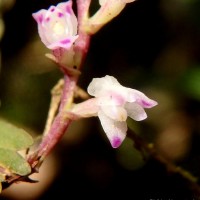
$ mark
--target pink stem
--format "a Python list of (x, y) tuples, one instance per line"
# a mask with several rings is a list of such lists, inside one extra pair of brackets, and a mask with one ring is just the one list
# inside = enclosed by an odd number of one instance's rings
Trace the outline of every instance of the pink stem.
[(58, 142), (62, 137), (66, 131), (69, 125), (71, 124), (72, 120), (68, 119), (67, 112), (63, 110), (64, 106), (68, 103), (68, 101), (73, 95), (77, 80), (77, 78), (72, 77), (65, 75), (63, 93), (61, 98), (61, 102), (58, 115), (55, 118), (51, 127), (49, 131), (43, 138), (36, 152), (29, 156), (28, 161), (33, 168), (34, 166), (40, 158), (44, 159), (51, 151)]
[(88, 16), (89, 14), (89, 9), (91, 2), (91, 0), (77, 0), (77, 8), (78, 16), (78, 20), (79, 26), (82, 22), (83, 20), (84, 22), (83, 18), (88, 17), (90, 16)]
[(61, 99), (60, 107), (59, 108), (59, 112), (63, 112), (62, 111), (64, 108), (66, 104), (67, 104), (71, 97), (73, 97), (74, 90), (76, 86), (77, 81), (77, 77), (74, 77), (66, 75), (64, 77), (64, 82), (63, 93)]
[(82, 66), (84, 62), (86, 55), (87, 55), (90, 43), (90, 35), (87, 34), (84, 29), (83, 30), (85, 19), (87, 22), (87, 20), (89, 13), (89, 8), (91, 1), (92, 0), (77, 0), (77, 5), (78, 21), (79, 27), (78, 32), (79, 38), (76, 40), (74, 48), (75, 51), (77, 56), (78, 56), (81, 61), (79, 64), (79, 61), (77, 66), (79, 71)]
[[(40, 159), (42, 161), (52, 150), (55, 146), (60, 140), (66, 131), (70, 124), (71, 124), (72, 120), (68, 118), (66, 110), (63, 108), (70, 102), (72, 97), (73, 99), (73, 94), (75, 89), (78, 78), (78, 76), (70, 76), (67, 71), (63, 71), (64, 73), (64, 87), (58, 114), (55, 118), (49, 131), (43, 138), (36, 152), (32, 154), (28, 157), (28, 161), (32, 167), (33, 168), (35, 168)], [(81, 23), (83, 20), (84, 14), (87, 15), (89, 7), (91, 0), (77, 0), (78, 11), (79, 31), (79, 38), (77, 42), (75, 43), (74, 47), (75, 53), (78, 57), (79, 63), (78, 61), (77, 66), (80, 70), (81, 65), (82, 66), (88, 51), (90, 39), (90, 36), (84, 32), (85, 31), (81, 29), (82, 24)]]
[(72, 121), (69, 119), (62, 117), (64, 116), (62, 112), (56, 116), (56, 117), (49, 132), (43, 139), (41, 143), (37, 152), (37, 157), (40, 158), (42, 157), (42, 159), (47, 156), (58, 142), (62, 137), (66, 131), (68, 127), (71, 123)]

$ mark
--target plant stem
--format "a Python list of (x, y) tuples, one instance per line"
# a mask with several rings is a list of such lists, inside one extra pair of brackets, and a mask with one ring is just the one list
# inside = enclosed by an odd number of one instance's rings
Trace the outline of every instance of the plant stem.
[(142, 153), (147, 153), (150, 157), (154, 159), (164, 166), (168, 172), (175, 174), (178, 174), (185, 180), (189, 187), (194, 193), (196, 195), (200, 196), (200, 188), (198, 184), (196, 183), (197, 179), (191, 174), (187, 171), (180, 167), (175, 165), (175, 164), (164, 157), (158, 153), (156, 149), (153, 144), (149, 144), (144, 140), (132, 131), (129, 130), (127, 135), (130, 139), (134, 141), (134, 145), (136, 149), (137, 149)]
[(91, 1), (92, 0), (77, 0), (77, 4), (78, 22), (79, 26), (78, 33), (79, 37), (75, 43), (74, 49), (75, 51), (75, 59), (76, 67), (80, 70), (83, 65), (86, 55), (87, 55), (90, 43), (90, 36), (84, 29), (84, 24), (88, 22), (89, 12), (89, 8)]
[[(57, 116), (55, 118), (48, 132), (44, 135), (42, 140), (37, 150), (32, 154), (27, 159), (29, 163), (33, 169), (37, 168), (40, 164), (45, 158), (53, 149), (60, 140), (65, 133), (72, 121), (69, 116), (67, 112), (73, 102), (74, 93), (78, 79), (78, 74), (66, 74), (69, 72), (67, 71), (63, 71), (64, 75), (64, 85), (60, 105)], [(92, 0), (77, 0), (78, 15), (79, 29), (79, 39), (75, 42), (74, 47), (75, 54), (74, 61), (77, 68), (80, 69), (83, 65), (86, 56), (88, 51), (90, 40), (90, 36), (82, 29), (83, 21), (85, 20), (87, 21), (89, 6)]]
[(64, 82), (64, 86), (62, 95), (61, 100), (59, 111), (52, 124), (47, 134), (44, 135), (42, 140), (37, 150), (34, 154), (30, 155), (28, 159), (29, 164), (34, 168), (37, 164), (39, 160), (43, 161), (45, 157), (49, 154), (54, 147), (62, 137), (66, 131), (69, 125), (71, 124), (72, 120), (71, 121), (65, 109), (65, 108), (71, 105), (73, 98), (74, 91), (76, 86), (77, 78), (65, 75)]

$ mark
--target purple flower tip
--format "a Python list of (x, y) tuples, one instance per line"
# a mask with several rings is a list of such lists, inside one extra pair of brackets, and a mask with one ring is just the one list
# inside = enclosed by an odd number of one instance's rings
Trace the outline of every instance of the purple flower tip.
[(65, 15), (63, 13), (59, 12), (58, 15), (59, 18), (63, 17)]
[(71, 8), (68, 4), (68, 6), (66, 6), (66, 12), (69, 14), (71, 14)]
[(142, 99), (141, 103), (144, 108), (150, 108), (157, 105), (157, 102), (152, 100), (153, 101), (148, 101), (150, 102), (143, 100)]
[(122, 142), (120, 138), (118, 137), (114, 137), (111, 143), (112, 147), (114, 148), (118, 148), (121, 144)]
[(143, 107), (151, 107), (152, 104), (146, 101), (142, 100), (142, 103)]
[(62, 44), (67, 44), (71, 42), (70, 39), (66, 39), (59, 42)]

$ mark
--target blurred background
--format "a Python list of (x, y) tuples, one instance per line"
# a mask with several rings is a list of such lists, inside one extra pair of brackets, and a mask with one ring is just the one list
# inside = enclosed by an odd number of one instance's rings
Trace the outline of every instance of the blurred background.
[[(86, 90), (93, 77), (102, 77), (107, 74), (116, 77), (121, 84), (141, 91), (159, 103), (156, 107), (146, 111), (148, 115), (148, 119), (140, 122), (128, 121), (129, 127), (146, 142), (155, 144), (158, 153), (171, 162), (182, 167), (196, 177), (199, 185), (200, 171), (200, 0), (138, 0), (133, 3), (128, 4), (122, 13), (92, 37), (89, 51), (79, 82), (79, 86)], [(154, 158), (148, 157), (144, 160), (141, 154), (134, 146), (134, 142), (127, 137), (120, 148), (112, 149), (97, 117), (78, 121), (73, 123), (65, 135), (41, 167), (40, 173), (33, 176), (40, 183), (30, 184), (21, 183), (13, 185), (2, 193), (0, 199), (16, 200), (20, 199), (33, 200), (47, 199), (54, 197), (61, 199), (89, 198), (96, 199), (105, 198), (128, 197), (132, 199), (200, 199), (198, 195), (191, 190), (190, 184), (177, 174), (168, 173), (165, 166)], [(32, 13), (42, 9), (46, 9), (51, 5), (56, 5), (60, 0), (0, 0), (1, 69), (0, 78), (0, 117), (5, 119), (27, 130), (35, 137), (40, 136), (44, 128), (50, 101), (50, 92), (52, 88), (63, 75), (51, 61), (43, 55), (49, 52), (40, 41), (36, 23), (32, 17)], [(98, 0), (92, 0), (91, 13), (97, 8)]]

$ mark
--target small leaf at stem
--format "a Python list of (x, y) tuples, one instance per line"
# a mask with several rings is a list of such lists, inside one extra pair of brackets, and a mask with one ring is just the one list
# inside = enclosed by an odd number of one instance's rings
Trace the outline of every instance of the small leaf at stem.
[(12, 150), (8, 149), (0, 148), (0, 166), (7, 169), (8, 170), (12, 173), (18, 174), (19, 175), (24, 176), (30, 173), (31, 172), (31, 168), (30, 166), (24, 158), (18, 153)]
[(29, 147), (33, 144), (33, 139), (30, 134), (29, 135), (26, 131), (11, 124), (2, 120), (0, 120), (0, 148), (2, 148), (14, 150), (20, 150), (25, 149)]

